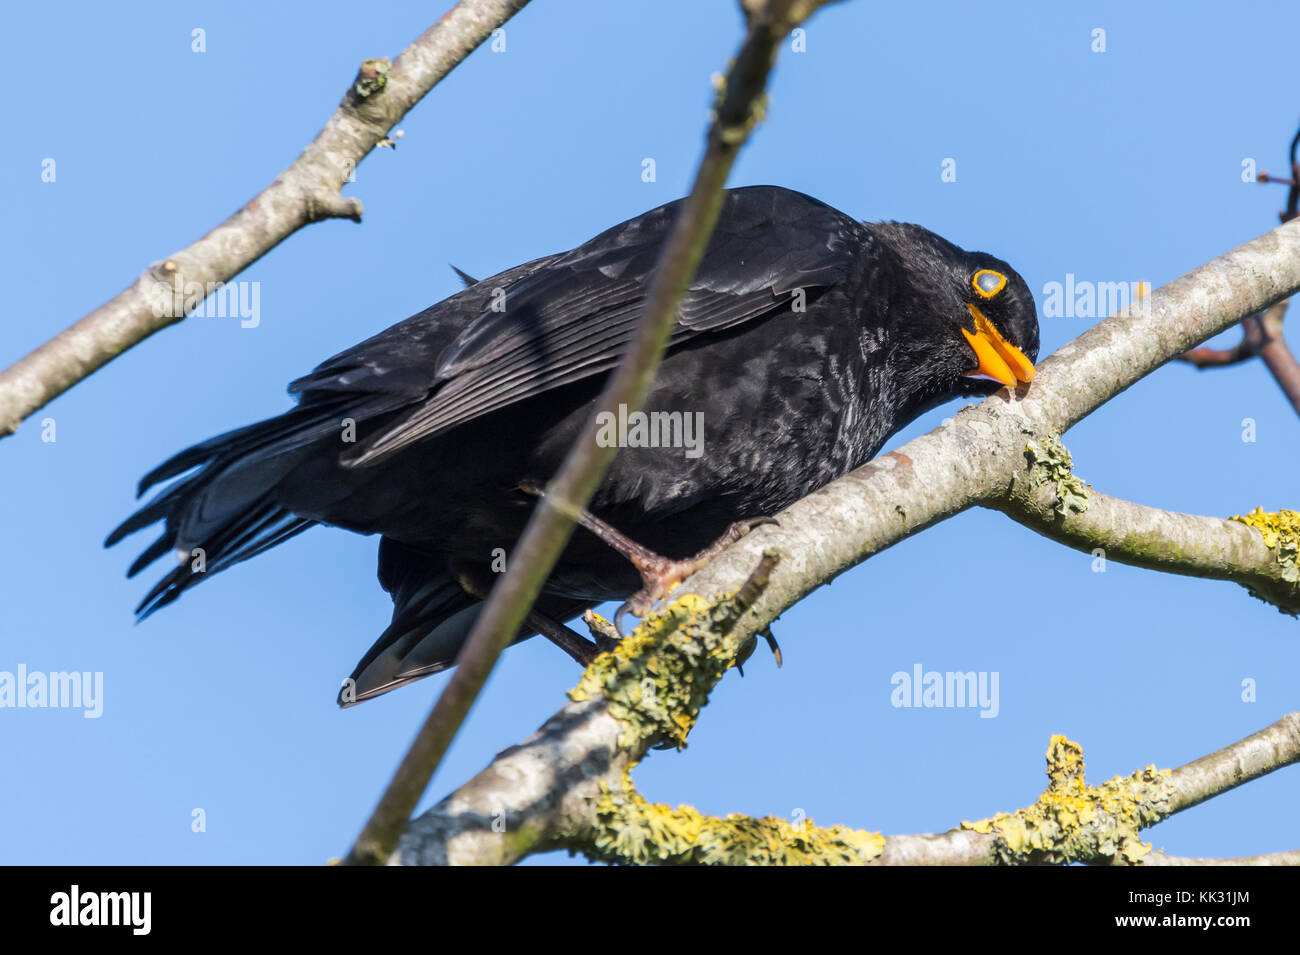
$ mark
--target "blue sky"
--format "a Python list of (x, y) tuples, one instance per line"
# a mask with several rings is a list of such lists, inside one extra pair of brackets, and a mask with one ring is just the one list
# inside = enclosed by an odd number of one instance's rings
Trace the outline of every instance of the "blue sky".
[[(135, 480), (163, 458), (192, 442), (287, 409), (286, 383), (326, 357), (457, 290), (449, 263), (482, 275), (573, 244), (688, 190), (701, 149), (714, 71), (724, 68), (740, 37), (735, 3), (537, 2), (507, 25), (505, 52), (477, 51), (403, 121), (399, 148), (370, 155), (347, 190), (365, 202), (365, 223), (324, 222), (291, 238), (240, 277), (261, 284), (260, 324), (196, 317), (153, 337), (56, 401), (0, 445), (0, 670), (103, 672), (103, 715), (92, 720), (71, 709), (0, 709), (0, 863), (319, 863), (346, 850), (445, 679), (439, 676), (345, 712), (334, 707), (335, 689), (387, 621), (391, 605), (374, 578), (376, 540), (321, 528), (214, 579), (138, 627), (130, 611), (153, 578), (123, 579), (135, 548), (100, 549), (104, 534), (132, 509)], [(803, 815), (893, 833), (935, 831), (1031, 802), (1043, 788), (1043, 750), (1057, 731), (1083, 744), (1091, 782), (1148, 765), (1177, 766), (1300, 709), (1300, 625), (1232, 586), (1092, 562), (990, 512), (969, 512), (878, 555), (788, 612), (775, 626), (786, 660), (779, 672), (764, 653), (723, 681), (684, 753), (654, 753), (635, 773), (648, 798), (713, 811)], [(1275, 225), (1284, 190), (1242, 183), (1242, 160), (1281, 173), (1293, 128), (1295, 5), (1260, 3), (1243, 17), (1208, 3), (1058, 5), (858, 2), (829, 7), (809, 24), (806, 52), (784, 54), (772, 84), (769, 118), (740, 157), (730, 184), (774, 183), (805, 191), (862, 219), (907, 219), (1012, 262), (1038, 296), (1049, 281), (1166, 281)], [(246, 3), (27, 4), (10, 8), (0, 44), (14, 91), (0, 167), (9, 186), (0, 260), (8, 300), (0, 328), (0, 365), (17, 359), (235, 210), (290, 162), (328, 116), (363, 58), (395, 54), (437, 15), (424, 3), (382, 3), (357, 11), (333, 0), (304, 7)], [(1110, 495), (1213, 516), (1300, 505), (1295, 479), (1300, 424), (1261, 365), (1204, 373), (1171, 365), (1136, 385), (1067, 435), (1079, 475)], [(540, 640), (507, 652), (424, 800), (428, 806), (554, 712), (578, 675), (570, 660)], [(1243, 855), (1300, 845), (1300, 776), (1292, 769), (1254, 783), (1162, 824), (1147, 837), (1177, 855)], [(923, 668), (999, 674), (999, 712), (891, 707), (892, 673)], [(1097, 319), (1042, 318), (1044, 355)], [(916, 421), (892, 446), (938, 425), (956, 403)], [(193, 28), (206, 30), (206, 53), (191, 52)], [(956, 160), (957, 181), (940, 181), (944, 159)], [(1091, 52), (1095, 28), (1106, 30), (1106, 53)], [(1242, 680), (1256, 680), (1256, 702), (1242, 701)], [(42, 442), (42, 418), (54, 419), (56, 441)], [(657, 181), (642, 181), (644, 158), (655, 159)], [(41, 181), (44, 159), (56, 160), (56, 181)]]

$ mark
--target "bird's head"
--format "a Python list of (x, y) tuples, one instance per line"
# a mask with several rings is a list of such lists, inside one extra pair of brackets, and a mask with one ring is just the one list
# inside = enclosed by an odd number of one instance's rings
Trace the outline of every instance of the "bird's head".
[(1024, 279), (1004, 261), (983, 252), (967, 252), (921, 226), (892, 222), (872, 227), (897, 258), (903, 280), (893, 291), (893, 310), (902, 323), (893, 327), (901, 353), (929, 379), (936, 398), (991, 395), (1002, 387), (1017, 388), (1032, 381), (1039, 348), (1039, 331), (1035, 302)]

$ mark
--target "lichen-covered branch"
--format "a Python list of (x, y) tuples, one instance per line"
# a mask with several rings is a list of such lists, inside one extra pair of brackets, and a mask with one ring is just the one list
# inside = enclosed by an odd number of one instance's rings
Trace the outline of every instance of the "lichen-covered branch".
[(1267, 514), (1261, 509), (1229, 520), (1162, 510), (1111, 497), (1086, 486), (1071, 471), (1067, 451), (1065, 459), (1055, 458), (1057, 470), (1049, 481), (1034, 480), (1033, 472), (1043, 467), (1040, 458), (1031, 469), (1030, 480), (1014, 480), (1007, 494), (988, 503), (1017, 521), (1047, 537), (1100, 558), (1171, 573), (1240, 583), (1252, 594), (1290, 615), (1300, 614), (1300, 565), (1296, 559), (1300, 538), (1300, 514), (1287, 510)]
[[(672, 808), (648, 804), (625, 779), (624, 787), (601, 793), (590, 828), (571, 839), (568, 846), (596, 860), (628, 863), (754, 864), (989, 865), (1060, 864), (1072, 862), (1113, 865), (1214, 863), (1221, 860), (1182, 860), (1154, 850), (1141, 837), (1142, 831), (1190, 807), (1282, 767), (1300, 762), (1300, 713), (1294, 713), (1254, 735), (1176, 770), (1157, 770), (1153, 765), (1090, 787), (1085, 779), (1082, 747), (1060, 735), (1052, 737), (1047, 752), (1048, 787), (1035, 803), (1021, 810), (966, 824), (945, 834), (886, 836), (840, 826), (818, 828), (809, 821), (797, 825), (770, 817), (708, 817), (687, 806)], [(1221, 862), (1260, 865), (1300, 864), (1300, 851)]]
[(1029, 807), (973, 823), (963, 823), (962, 828), (996, 836), (989, 849), (997, 863), (1024, 864), (1111, 861), (1121, 864), (1138, 863), (1151, 848), (1140, 839), (1140, 831), (1171, 815), (1174, 792), (1169, 770), (1157, 770), (1152, 766), (1092, 787), (1086, 783), (1082, 747), (1059, 735), (1051, 737), (1047, 754), (1049, 785), (1038, 801)]
[(566, 846), (594, 831), (596, 807), (610, 792), (625, 789), (626, 773), (652, 745), (680, 746), (716, 683), (733, 663), (744, 641), (734, 634), (735, 624), (768, 584), (779, 557), (765, 552), (745, 582), (733, 593), (710, 603), (689, 594), (646, 620), (612, 652), (599, 655), (570, 694), (570, 701), (522, 745), (501, 752), (491, 765), (411, 825), (403, 835), (396, 858), (407, 864), (500, 864), (513, 862), (531, 852)]
[[(1157, 770), (1154, 765), (1091, 787), (1085, 781), (1082, 748), (1061, 736), (1053, 736), (1047, 753), (1049, 786), (1036, 803), (1028, 808), (963, 825), (963, 829), (996, 837), (987, 848), (995, 862), (1007, 864), (1087, 862), (1093, 864), (1179, 864), (1176, 858), (1152, 852), (1151, 846), (1140, 839), (1140, 832), (1181, 811), (1276, 770), (1300, 762), (1300, 713), (1289, 714), (1262, 731), (1175, 770)], [(1300, 863), (1300, 854), (1291, 852), (1256, 858), (1267, 864)]]
[(126, 350), (192, 312), (213, 289), (230, 280), (300, 228), (328, 218), (361, 219), (362, 205), (358, 199), (341, 197), (340, 190), (360, 162), (387, 137), (393, 126), (430, 90), (489, 35), (527, 4), (528, 0), (462, 0), (389, 64), (387, 59), (366, 60), (330, 119), (297, 159), (257, 196), (193, 244), (149, 266), (131, 285), (0, 374), (0, 438), (15, 432), (22, 420)]
[[(1258, 733), (1179, 768), (1159, 771), (1153, 765), (1090, 787), (1085, 779), (1082, 747), (1060, 735), (1052, 737), (1047, 752), (1048, 787), (1033, 805), (938, 834), (889, 836), (842, 826), (816, 827), (809, 819), (797, 823), (775, 817), (707, 816), (690, 807), (652, 804), (636, 790), (629, 772), (652, 744), (681, 746), (709, 695), (742, 646), (733, 626), (767, 585), (778, 558), (769, 551), (742, 589), (711, 603), (687, 594), (650, 619), (614, 651), (599, 656), (570, 695), (571, 701), (527, 741), (500, 754), (488, 768), (409, 825), (393, 864), (509, 864), (531, 853), (563, 848), (595, 860), (622, 864), (995, 865), (1062, 863), (1175, 865), (1215, 860), (1183, 860), (1155, 852), (1140, 833), (1178, 812), (1300, 760), (1300, 713), (1290, 714)], [(1240, 864), (1296, 864), (1300, 853), (1288, 852), (1229, 862)]]

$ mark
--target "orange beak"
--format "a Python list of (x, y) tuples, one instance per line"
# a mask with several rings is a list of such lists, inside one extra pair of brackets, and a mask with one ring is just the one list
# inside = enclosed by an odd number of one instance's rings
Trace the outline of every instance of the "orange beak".
[(965, 374), (969, 376), (983, 375), (993, 379), (1014, 390), (1021, 384), (1032, 381), (1035, 373), (1034, 365), (1020, 350), (1006, 340), (996, 328), (975, 305), (967, 304), (975, 322), (975, 333), (963, 328), (962, 332), (975, 354), (978, 362), (978, 366)]

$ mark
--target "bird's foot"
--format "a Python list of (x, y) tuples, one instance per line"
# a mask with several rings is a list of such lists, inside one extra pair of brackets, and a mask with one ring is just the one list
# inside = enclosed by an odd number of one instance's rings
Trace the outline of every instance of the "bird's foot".
[(624, 551), (598, 532), (600, 536), (626, 556), (635, 566), (642, 577), (643, 587), (629, 598), (615, 614), (614, 623), (619, 635), (626, 635), (622, 621), (627, 614), (642, 618), (675, 587), (700, 570), (724, 550), (744, 537), (757, 527), (766, 524), (779, 525), (775, 518), (761, 517), (733, 523), (715, 542), (692, 557), (680, 560), (667, 558), (636, 545), (631, 551)]
[[(577, 522), (627, 559), (636, 567), (642, 578), (643, 587), (629, 598), (615, 614), (614, 626), (620, 637), (627, 635), (622, 622), (627, 613), (642, 619), (673, 588), (701, 569), (726, 548), (743, 538), (755, 528), (767, 524), (779, 526), (777, 519), (765, 516), (735, 522), (712, 544), (690, 558), (679, 560), (667, 558), (635, 542), (583, 508), (574, 515)], [(536, 485), (524, 484), (519, 489), (533, 496), (542, 497), (547, 493)]]

